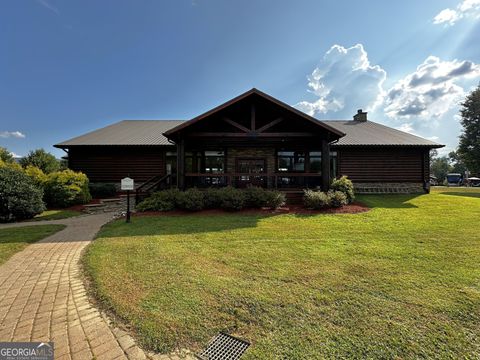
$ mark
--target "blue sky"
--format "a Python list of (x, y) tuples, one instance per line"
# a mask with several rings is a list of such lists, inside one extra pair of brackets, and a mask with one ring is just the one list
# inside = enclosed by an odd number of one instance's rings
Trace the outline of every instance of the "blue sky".
[(53, 144), (122, 119), (189, 119), (253, 87), (258, 88), (321, 119), (350, 119), (359, 107), (368, 110), (370, 119), (447, 144), (447, 150), (455, 149), (460, 129), (458, 118), (458, 103), (480, 82), (480, 0), (394, 1), (293, 1), (271, 0), (212, 1), (202, 0), (142, 1), (5, 0), (0, 3), (0, 145), (19, 155), (25, 155), (29, 150), (42, 147), (61, 157), (63, 151), (52, 148)]

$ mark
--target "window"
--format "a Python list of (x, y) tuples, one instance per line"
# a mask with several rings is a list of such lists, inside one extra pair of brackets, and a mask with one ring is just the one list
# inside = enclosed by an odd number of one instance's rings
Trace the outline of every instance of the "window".
[(278, 151), (277, 154), (278, 163), (277, 164), (277, 170), (280, 172), (305, 172), (305, 152), (283, 151)]
[(312, 173), (316, 173), (321, 174), (321, 152), (319, 151), (313, 151), (309, 152), (309, 172)]
[(213, 174), (224, 173), (224, 152), (222, 151), (206, 151), (204, 152), (205, 158), (205, 173), (211, 173)]
[(336, 177), (337, 173), (337, 152), (335, 151), (331, 151), (330, 154), (330, 176), (332, 179)]
[(203, 153), (194, 151), (195, 152), (186, 152), (185, 155), (185, 169), (186, 173), (200, 173), (201, 171), (202, 158), (202, 154)]
[(175, 152), (166, 152), (166, 173), (171, 175), (175, 175), (177, 171), (177, 153)]

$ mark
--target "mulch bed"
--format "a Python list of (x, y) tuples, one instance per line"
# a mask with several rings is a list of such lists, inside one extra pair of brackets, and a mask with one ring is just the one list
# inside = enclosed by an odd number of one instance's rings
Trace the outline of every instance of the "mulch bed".
[(260, 209), (245, 209), (238, 211), (230, 212), (219, 209), (209, 209), (195, 212), (191, 212), (180, 210), (176, 210), (164, 212), (155, 211), (138, 212), (131, 214), (136, 217), (149, 216), (158, 216), (193, 215), (199, 215), (203, 216), (214, 215), (237, 214), (254, 215), (291, 214), (307, 215), (324, 214), (351, 214), (362, 213), (370, 210), (370, 208), (359, 202), (352, 202), (354, 203), (338, 208), (333, 208), (318, 210), (312, 210), (306, 209), (301, 205), (292, 205), (274, 210), (264, 208)]

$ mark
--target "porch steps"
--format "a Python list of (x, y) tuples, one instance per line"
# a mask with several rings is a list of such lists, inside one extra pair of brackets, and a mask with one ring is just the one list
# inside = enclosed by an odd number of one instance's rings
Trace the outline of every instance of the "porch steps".
[[(89, 214), (95, 214), (107, 212), (113, 212), (119, 214), (126, 212), (127, 206), (127, 195), (121, 195), (116, 198), (100, 199), (98, 203), (84, 205), (83, 211)], [(133, 212), (135, 208), (135, 196), (130, 193), (130, 208)]]

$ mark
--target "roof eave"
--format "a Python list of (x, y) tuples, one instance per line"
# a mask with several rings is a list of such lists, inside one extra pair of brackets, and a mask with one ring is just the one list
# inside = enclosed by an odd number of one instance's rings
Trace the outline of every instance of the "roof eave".
[(258, 95), (282, 107), (327, 130), (335, 134), (340, 138), (346, 135), (346, 134), (315, 118), (297, 109), (253, 87), (252, 89), (210, 110), (200, 115), (165, 132), (163, 135), (168, 138), (172, 138), (172, 135), (185, 128), (192, 125), (208, 116), (213, 114), (253, 94)]

